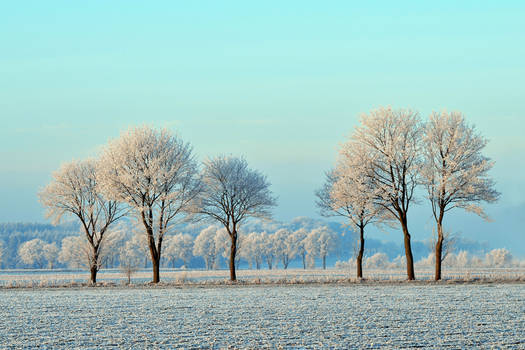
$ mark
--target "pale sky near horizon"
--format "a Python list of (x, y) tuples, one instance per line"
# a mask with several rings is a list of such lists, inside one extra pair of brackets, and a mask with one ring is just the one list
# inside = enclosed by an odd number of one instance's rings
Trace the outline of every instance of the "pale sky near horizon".
[[(437, 3), (417, 2), (308, 2), (302, 1), (254, 3), (242, 2), (171, 2), (92, 1), (83, 4), (67, 1), (29, 1), (0, 3), (0, 190), (0, 221), (45, 221), (36, 194), (62, 162), (96, 155), (99, 147), (129, 126), (145, 124), (169, 128), (193, 145), (199, 159), (223, 153), (245, 156), (251, 165), (267, 174), (280, 201), (274, 216), (281, 221), (298, 216), (317, 216), (313, 191), (323, 183), (323, 173), (334, 164), (338, 146), (356, 125), (359, 114), (382, 105), (414, 108), (425, 117), (433, 110), (460, 110), (490, 141), (485, 153), (497, 162), (492, 173), (503, 198), (487, 209), (495, 221), (489, 224), (459, 211), (450, 217), (455, 229), (467, 238), (494, 241), (525, 257), (525, 137), (525, 44), (525, 2), (446, 1)], [(432, 225), (427, 207), (414, 207), (413, 232), (417, 239), (427, 238)], [(394, 241), (399, 237), (378, 232), (377, 236)]]

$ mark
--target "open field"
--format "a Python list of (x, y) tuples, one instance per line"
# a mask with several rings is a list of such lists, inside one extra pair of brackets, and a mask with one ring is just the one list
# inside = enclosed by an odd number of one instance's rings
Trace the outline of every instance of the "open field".
[(30, 348), (40, 346), (50, 348), (227, 348), (382, 348), (386, 347), (403, 348), (498, 348), (525, 349), (525, 284), (465, 284), (415, 285), (403, 283), (379, 285), (273, 285), (232, 287), (220, 286), (173, 288), (133, 288), (5, 289), (0, 292), (0, 348)]
[[(319, 269), (307, 270), (300, 269), (276, 270), (241, 270), (236, 271), (239, 281), (245, 284), (271, 284), (334, 283), (355, 281), (355, 270), (330, 269), (324, 270)], [(0, 287), (8, 288), (19, 287), (52, 287), (85, 284), (89, 278), (88, 272), (79, 270), (0, 270)], [(452, 281), (465, 282), (478, 281), (525, 282), (525, 268), (449, 268), (444, 271), (443, 277), (444, 281)], [(195, 270), (161, 269), (161, 282), (170, 284), (203, 285), (225, 284), (229, 277), (229, 270)], [(369, 281), (404, 281), (407, 273), (403, 270), (365, 270), (365, 279)], [(127, 283), (127, 278), (124, 273), (117, 269), (108, 269), (99, 271), (97, 281), (103, 285), (121, 285)], [(132, 285), (142, 285), (151, 281), (151, 270), (140, 270), (132, 275)], [(416, 270), (416, 277), (421, 281), (430, 281), (434, 277), (431, 269), (423, 270)]]

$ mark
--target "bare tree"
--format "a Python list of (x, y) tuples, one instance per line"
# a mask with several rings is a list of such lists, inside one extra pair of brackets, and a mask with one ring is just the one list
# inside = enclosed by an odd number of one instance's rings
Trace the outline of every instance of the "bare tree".
[(250, 217), (270, 218), (270, 207), (276, 206), (276, 201), (269, 189), (270, 185), (265, 176), (255, 170), (249, 169), (246, 161), (242, 158), (220, 156), (206, 161), (203, 176), (203, 193), (199, 212), (209, 218), (219, 221), (225, 228), (231, 239), (230, 260), (229, 258), (230, 276), (231, 281), (236, 281), (235, 262), (237, 247), (238, 230), (241, 224)]
[(410, 205), (414, 200), (415, 189), (419, 183), (419, 177), (421, 169), (421, 134), (422, 130), (420, 118), (417, 112), (409, 110), (394, 110), (390, 108), (379, 108), (361, 116), (361, 125), (355, 131), (352, 140), (364, 146), (368, 159), (369, 168), (368, 173), (373, 187), (377, 190), (374, 199), (374, 203), (386, 210), (388, 214), (399, 222), (403, 232), (408, 280), (415, 280), (413, 256), (411, 246), (411, 238), (408, 228), (408, 212)]
[(100, 191), (98, 174), (95, 160), (86, 160), (84, 161), (75, 161), (64, 164), (53, 175), (53, 181), (44, 188), (39, 194), (41, 203), (47, 210), (46, 216), (52, 218), (54, 224), (59, 224), (63, 215), (71, 215), (77, 217), (80, 222), (91, 250), (89, 255), (91, 260), (88, 265), (90, 272), (90, 282), (95, 285), (97, 273), (101, 266), (100, 254), (101, 244), (107, 231), (112, 224), (126, 213), (116, 200), (107, 200)]
[(461, 208), (474, 213), (488, 220), (488, 218), (479, 203), (485, 202), (492, 203), (498, 199), (500, 194), (494, 189), (494, 182), (487, 174), (494, 164), (490, 159), (482, 155), (482, 150), (487, 145), (487, 140), (475, 132), (475, 128), (467, 124), (462, 114), (458, 112), (449, 113), (445, 112), (439, 113), (433, 112), (426, 124), (424, 139), (424, 156), (423, 181), (427, 190), (437, 228), (437, 239), (435, 243), (435, 280), (440, 280), (445, 236), (443, 230), (443, 221), (445, 213), (454, 208)]
[(198, 172), (197, 165), (192, 154), (192, 147), (165, 129), (159, 131), (146, 127), (136, 127), (121, 134), (120, 138), (111, 141), (105, 148), (102, 155), (99, 168), (103, 192), (111, 199), (123, 202), (129, 205), (144, 228), (150, 253), (153, 269), (153, 283), (158, 283), (160, 279), (160, 262), (164, 235), (170, 231), (177, 218), (186, 216), (191, 211), (191, 205), (198, 193), (200, 186), (197, 176)]

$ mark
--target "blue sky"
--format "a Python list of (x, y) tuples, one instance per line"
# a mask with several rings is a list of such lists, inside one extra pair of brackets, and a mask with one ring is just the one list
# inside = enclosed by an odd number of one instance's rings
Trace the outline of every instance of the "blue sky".
[[(0, 221), (44, 221), (35, 193), (50, 180), (51, 173), (64, 161), (95, 155), (100, 146), (130, 125), (145, 124), (170, 128), (192, 144), (200, 159), (222, 153), (239, 154), (268, 175), (280, 204), (275, 211), (276, 219), (287, 220), (296, 216), (317, 216), (312, 192), (322, 184), (324, 171), (333, 165), (338, 147), (356, 124), (359, 114), (382, 105), (417, 108), (424, 117), (434, 110), (461, 110), (490, 141), (485, 153), (497, 162), (493, 172), (503, 198), (488, 210), (496, 221), (487, 224), (469, 214), (455, 213), (448, 222), (468, 238), (495, 241), (525, 256), (525, 172), (523, 131), (525, 127), (525, 47), (524, 2), (369, 2), (355, 5), (350, 2), (219, 2), (215, 1), (175, 2), (92, 1), (83, 4), (67, 1), (29, 1), (0, 3), (0, 178), (1, 184)], [(425, 206), (414, 208), (412, 230), (416, 238), (425, 239), (431, 227), (430, 214)], [(398, 235), (376, 232), (376, 236), (397, 241)]]

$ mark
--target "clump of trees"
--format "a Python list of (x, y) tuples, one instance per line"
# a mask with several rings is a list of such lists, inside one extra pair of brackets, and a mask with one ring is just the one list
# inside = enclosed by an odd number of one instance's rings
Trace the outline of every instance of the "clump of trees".
[(360, 117), (360, 124), (342, 146), (336, 168), (328, 173), (325, 185), (317, 193), (319, 207), (323, 215), (339, 215), (347, 217), (360, 231), (360, 246), (357, 261), (357, 275), (362, 278), (362, 261), (364, 245), (363, 229), (370, 222), (397, 222), (403, 233), (407, 274), (409, 280), (415, 279), (414, 264), (408, 222), (409, 209), (415, 201), (416, 190), (421, 184), (426, 188), (437, 227), (437, 239), (435, 245), (435, 280), (441, 279), (441, 268), (444, 240), (443, 220), (446, 212), (454, 208), (462, 208), (487, 218), (480, 204), (495, 202), (499, 196), (488, 173), (494, 163), (481, 153), (487, 141), (476, 132), (473, 126), (468, 125), (461, 113), (432, 113), (427, 122), (423, 122), (417, 112), (410, 110), (386, 108), (382, 107)]
[[(175, 224), (199, 215), (218, 221), (224, 226), (231, 240), (230, 259), (230, 277), (233, 282), (236, 278), (235, 271), (238, 231), (242, 222), (251, 217), (270, 218), (270, 208), (275, 205), (275, 200), (269, 189), (270, 185), (265, 176), (256, 170), (250, 169), (244, 159), (232, 157), (216, 157), (205, 162), (201, 174), (190, 145), (165, 129), (157, 130), (147, 127), (136, 127), (123, 132), (119, 138), (110, 141), (103, 149), (99, 159), (65, 163), (53, 176), (53, 181), (40, 192), (40, 201), (47, 210), (47, 215), (57, 224), (65, 214), (78, 218), (86, 237), (69, 237), (63, 241), (60, 261), (73, 265), (87, 265), (91, 273), (90, 282), (96, 284), (96, 275), (102, 264), (104, 247), (114, 246), (106, 241), (110, 226), (125, 215), (132, 215), (143, 228), (142, 234), (146, 237), (139, 242), (147, 244), (153, 271), (152, 283), (160, 282), (160, 266), (165, 236), (172, 232)], [(181, 259), (187, 262), (191, 252), (189, 236), (175, 236), (167, 240), (168, 254), (171, 259)]]

